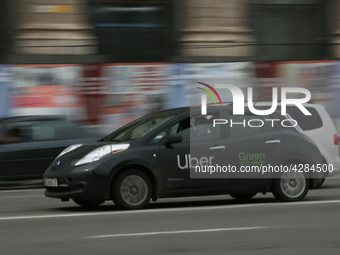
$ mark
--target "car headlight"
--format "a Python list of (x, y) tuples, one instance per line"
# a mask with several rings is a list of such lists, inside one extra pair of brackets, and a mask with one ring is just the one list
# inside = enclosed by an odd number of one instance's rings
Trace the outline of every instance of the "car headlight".
[(127, 144), (115, 144), (113, 145), (106, 145), (98, 148), (94, 150), (81, 159), (75, 164), (76, 166), (93, 162), (97, 161), (102, 158), (106, 156), (111, 155), (125, 150), (131, 145)]
[(57, 158), (75, 149), (76, 149), (82, 145), (83, 144), (74, 144), (76, 145), (72, 145), (63, 150), (57, 157)]

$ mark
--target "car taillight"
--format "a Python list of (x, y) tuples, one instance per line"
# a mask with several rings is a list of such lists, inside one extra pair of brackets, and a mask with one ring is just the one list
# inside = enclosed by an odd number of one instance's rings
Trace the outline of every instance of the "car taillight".
[(334, 145), (338, 145), (339, 143), (339, 139), (337, 134), (334, 134)]

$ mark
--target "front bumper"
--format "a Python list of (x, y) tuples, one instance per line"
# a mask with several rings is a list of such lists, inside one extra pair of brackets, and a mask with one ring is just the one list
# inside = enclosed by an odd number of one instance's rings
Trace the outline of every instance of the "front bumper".
[(53, 198), (65, 199), (66, 198), (75, 199), (98, 200), (105, 200), (109, 199), (110, 181), (109, 182), (110, 174), (110, 170), (101, 162), (96, 162), (88, 164), (75, 167), (76, 166), (64, 166), (59, 169), (54, 169), (52, 164), (47, 170), (44, 175), (44, 179), (47, 178), (58, 179), (58, 187), (46, 187), (45, 196)]

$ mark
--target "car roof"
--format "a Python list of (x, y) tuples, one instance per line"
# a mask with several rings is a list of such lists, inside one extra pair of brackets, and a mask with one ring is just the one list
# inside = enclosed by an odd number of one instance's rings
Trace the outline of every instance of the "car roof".
[(0, 123), (11, 123), (15, 122), (32, 121), (41, 121), (60, 120), (65, 120), (65, 117), (60, 115), (32, 115), (28, 116), (16, 116), (0, 118)]
[[(258, 101), (256, 104), (256, 105), (261, 106), (265, 106), (269, 105), (271, 106), (273, 104), (272, 101)], [(308, 103), (304, 103), (302, 104), (308, 106), (312, 106), (316, 105), (315, 103), (311, 102), (306, 102)], [(281, 102), (278, 102), (278, 106), (281, 106)], [(286, 105), (290, 106), (293, 104), (288, 104)]]
[[(165, 110), (158, 112), (152, 113), (155, 114), (155, 115), (158, 114), (165, 112), (172, 112), (176, 115), (178, 115), (182, 113), (191, 111), (196, 112), (197, 110), (197, 112), (201, 110), (201, 105), (197, 106), (197, 105), (193, 106), (190, 106), (178, 108), (168, 109), (170, 110)], [(221, 110), (230, 112), (233, 111), (233, 105), (232, 103), (228, 103), (224, 104), (222, 102), (222, 106), (220, 105), (208, 104), (207, 107), (209, 109), (215, 109), (219, 111), (221, 111)], [(244, 106), (245, 111), (250, 111), (246, 103)], [(275, 112), (279, 112), (277, 109)]]

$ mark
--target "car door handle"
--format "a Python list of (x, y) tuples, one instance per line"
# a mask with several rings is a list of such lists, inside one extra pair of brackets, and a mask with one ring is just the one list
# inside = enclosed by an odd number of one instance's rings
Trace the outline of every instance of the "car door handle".
[(278, 140), (269, 140), (264, 143), (269, 144), (274, 144), (279, 143), (282, 141)]
[(225, 146), (212, 146), (214, 147), (210, 147), (209, 150), (220, 150), (225, 149)]

